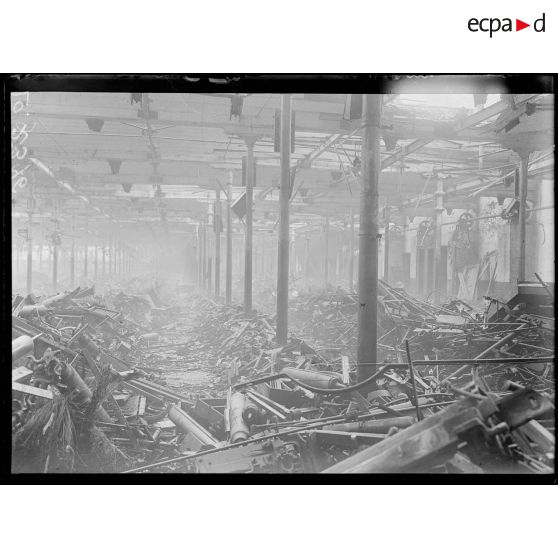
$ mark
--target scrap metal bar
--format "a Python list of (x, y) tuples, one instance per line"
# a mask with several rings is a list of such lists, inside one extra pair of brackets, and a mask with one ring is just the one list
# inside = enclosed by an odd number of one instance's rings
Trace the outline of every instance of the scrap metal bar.
[(405, 345), (409, 368), (414, 399), (414, 404), (416, 408), (417, 420), (420, 421), (422, 420), (422, 415), (419, 404), (416, 385), (414, 370), (409, 347), (409, 341), (405, 339)]
[(170, 420), (174, 423), (181, 432), (190, 434), (200, 441), (203, 445), (216, 447), (219, 445), (219, 441), (215, 438), (204, 428), (191, 417), (182, 409), (174, 405), (170, 406), (168, 415)]
[[(514, 331), (508, 334), (480, 353), (475, 360), (477, 361), (482, 358), (489, 354), (493, 351), (506, 344), (519, 334), (521, 330), (525, 329), (526, 324), (522, 324)], [(464, 365), (445, 378), (442, 382), (443, 385), (447, 383), (454, 378), (465, 371), (468, 367), (468, 365)]]

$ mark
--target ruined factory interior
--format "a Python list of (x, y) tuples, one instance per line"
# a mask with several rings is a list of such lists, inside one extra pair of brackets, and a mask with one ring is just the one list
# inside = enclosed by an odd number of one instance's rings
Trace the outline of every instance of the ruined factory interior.
[(334, 93), (216, 91), (218, 80), (209, 88), (165, 92), (136, 85), (128, 90), (39, 90), (13, 86), (8, 108), (11, 118), (11, 237), (12, 417), (11, 473), (119, 473), (123, 474), (266, 473), (309, 473), (554, 474), (555, 433), (554, 323), (554, 94), (550, 92), (511, 91), (484, 83), (481, 76), (464, 88), (421, 89), (421, 80), (395, 79), (384, 92)]

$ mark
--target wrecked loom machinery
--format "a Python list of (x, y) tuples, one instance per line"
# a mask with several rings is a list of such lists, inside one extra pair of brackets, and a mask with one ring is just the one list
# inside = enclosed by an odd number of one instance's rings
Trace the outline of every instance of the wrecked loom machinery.
[(13, 298), (12, 447), (14, 472), (336, 473), (421, 472), (477, 473), (484, 472), (553, 472), (554, 459), (554, 319), (525, 311), (520, 303), (500, 304), (496, 313), (482, 315), (460, 300), (440, 307), (415, 299), (402, 290), (381, 283), (378, 363), (373, 378), (354, 385), (355, 366), (347, 349), (356, 336), (354, 298), (344, 293), (296, 300), (295, 304), (311, 318), (283, 348), (275, 346), (273, 317), (258, 313), (247, 316), (238, 308), (219, 305), (208, 299), (191, 298), (166, 306), (152, 287), (139, 294), (111, 293), (100, 298), (89, 288), (39, 300)]

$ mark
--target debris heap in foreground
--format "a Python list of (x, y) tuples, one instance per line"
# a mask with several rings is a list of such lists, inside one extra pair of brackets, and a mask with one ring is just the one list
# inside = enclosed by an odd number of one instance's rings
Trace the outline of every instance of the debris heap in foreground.
[(275, 318), (256, 312), (245, 316), (241, 308), (220, 305), (199, 296), (165, 301), (152, 286), (135, 293), (110, 292), (100, 297), (89, 287), (38, 300), (17, 296), (13, 298), (12, 387), (13, 472), (340, 473), (551, 473), (554, 469), (554, 321), (545, 310), (547, 293), (538, 293), (527, 300), (497, 301), (482, 312), (459, 300), (440, 307), (416, 299), (382, 282), (378, 330), (379, 360), (374, 377), (355, 385), (356, 302), (352, 294), (338, 293), (296, 299), (291, 309), (297, 333), (281, 348), (275, 342)]

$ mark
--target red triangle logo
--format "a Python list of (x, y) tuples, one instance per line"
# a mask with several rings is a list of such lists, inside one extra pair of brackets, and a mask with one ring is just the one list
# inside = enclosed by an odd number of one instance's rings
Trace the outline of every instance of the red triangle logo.
[(516, 31), (519, 31), (528, 27), (530, 27), (530, 24), (523, 22), (522, 20), (516, 19)]

